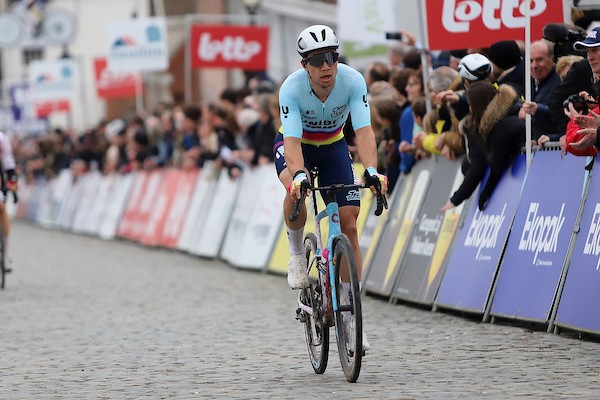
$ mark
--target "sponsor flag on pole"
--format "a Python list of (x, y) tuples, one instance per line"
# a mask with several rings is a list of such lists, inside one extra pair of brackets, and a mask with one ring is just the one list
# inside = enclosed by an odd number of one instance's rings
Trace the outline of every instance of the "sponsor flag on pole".
[(165, 18), (149, 18), (118, 20), (111, 21), (107, 24), (108, 66), (111, 71), (131, 72), (167, 70), (169, 59), (166, 40), (166, 25)]
[(493, 43), (502, 40), (523, 40), (527, 20), (525, 7), (530, 3), (531, 33), (531, 40), (537, 40), (542, 38), (543, 27), (548, 23), (564, 22), (563, 2), (555, 0), (537, 0), (528, 2), (515, 0), (427, 0), (426, 5), (427, 22), (429, 42), (429, 50), (445, 50), (487, 47)]
[(227, 68), (240, 68), (244, 70), (258, 71), (267, 69), (267, 60), (269, 40), (269, 27), (218, 25), (192, 25), (191, 30), (191, 68), (204, 68), (208, 67)]

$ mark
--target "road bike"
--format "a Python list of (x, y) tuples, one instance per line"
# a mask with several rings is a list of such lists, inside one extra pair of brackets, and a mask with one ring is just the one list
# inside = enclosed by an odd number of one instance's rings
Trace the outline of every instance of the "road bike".
[[(339, 357), (344, 375), (349, 382), (356, 382), (360, 373), (362, 358), (364, 354), (362, 346), (362, 317), (359, 279), (352, 244), (346, 235), (342, 233), (339, 216), (339, 208), (336, 198), (337, 191), (344, 189), (357, 190), (367, 188), (366, 184), (337, 184), (319, 187), (314, 185), (318, 175), (318, 170), (311, 170), (309, 180), (302, 183), (300, 200), (296, 201), (293, 212), (288, 218), (292, 221), (299, 217), (301, 205), (309, 189), (310, 209), (315, 219), (315, 231), (305, 235), (304, 244), (310, 286), (299, 291), (296, 319), (304, 324), (308, 353), (314, 371), (318, 374), (323, 374), (327, 367), (329, 348), (329, 328), (335, 325), (335, 331)], [(326, 247), (322, 244), (320, 222), (326, 218), (330, 221)], [(388, 203), (377, 187), (377, 206), (375, 214), (379, 216)], [(317, 207), (317, 192), (325, 193), (326, 208), (320, 211)]]

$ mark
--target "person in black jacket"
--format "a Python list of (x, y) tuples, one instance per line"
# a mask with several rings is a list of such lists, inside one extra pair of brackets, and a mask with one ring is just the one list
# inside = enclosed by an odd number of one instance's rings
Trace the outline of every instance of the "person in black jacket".
[(445, 211), (457, 206), (470, 197), (483, 180), (489, 166), (490, 173), (482, 188), (479, 198), (479, 209), (483, 210), (502, 176), (519, 153), (525, 141), (525, 123), (518, 115), (520, 104), (517, 93), (510, 85), (502, 84), (497, 90), (490, 81), (473, 82), (468, 91), (467, 95), (471, 110), (470, 114), (462, 120), (459, 128), (465, 137), (466, 143), (466, 155), (462, 167), (464, 178), (463, 182), (450, 199), (441, 209)]

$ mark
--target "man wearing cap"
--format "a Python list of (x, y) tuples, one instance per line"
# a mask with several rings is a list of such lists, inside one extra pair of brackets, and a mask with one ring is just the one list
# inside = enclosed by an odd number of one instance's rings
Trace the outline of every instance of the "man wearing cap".
[[(578, 141), (569, 145), (576, 150), (581, 150), (588, 149), (593, 146), (597, 149), (600, 149), (600, 142), (598, 132), (600, 129), (600, 111), (597, 106), (587, 115), (579, 114), (574, 108), (572, 104), (569, 104), (569, 109), (564, 111), (580, 129), (577, 133), (585, 135)], [(593, 73), (594, 79), (594, 86), (598, 85), (598, 78), (600, 75), (600, 27), (596, 27), (588, 32), (587, 37), (582, 41), (575, 42), (573, 46), (575, 50), (584, 50), (587, 55), (587, 60)], [(580, 93), (585, 99), (591, 101), (595, 99), (586, 91)]]

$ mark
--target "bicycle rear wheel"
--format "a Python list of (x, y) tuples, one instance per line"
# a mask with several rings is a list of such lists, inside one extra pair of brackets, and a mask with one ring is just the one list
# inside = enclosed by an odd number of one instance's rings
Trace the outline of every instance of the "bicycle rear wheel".
[[(300, 296), (300, 301), (313, 311), (311, 314), (303, 310), (301, 318), (303, 320), (305, 329), (305, 335), (309, 357), (315, 373), (322, 374), (325, 372), (327, 366), (329, 349), (329, 327), (324, 324), (324, 296), (319, 273), (319, 278), (315, 279), (310, 279), (309, 287), (301, 291)], [(304, 243), (306, 253), (308, 270), (309, 273), (316, 265), (316, 259), (317, 241), (316, 236), (312, 233), (308, 233), (305, 238)]]
[[(335, 322), (338, 351), (342, 368), (346, 379), (350, 382), (356, 382), (360, 373), (363, 353), (362, 348), (362, 316), (358, 274), (353, 249), (351, 243), (346, 235), (342, 234), (333, 243), (334, 271), (336, 299), (338, 306), (335, 312)], [(342, 285), (341, 274), (341, 268), (347, 268), (350, 281), (346, 286)]]

